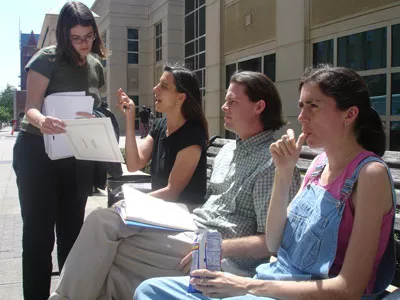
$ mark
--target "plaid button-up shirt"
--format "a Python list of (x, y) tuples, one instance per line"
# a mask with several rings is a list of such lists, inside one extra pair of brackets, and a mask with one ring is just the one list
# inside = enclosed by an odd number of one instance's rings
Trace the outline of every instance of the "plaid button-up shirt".
[[(207, 201), (201, 208), (195, 209), (193, 213), (196, 224), (199, 228), (206, 228), (218, 230), (224, 239), (255, 235), (265, 232), (266, 216), (273, 185), (275, 168), (268, 148), (274, 141), (273, 131), (265, 131), (243, 141), (239, 139), (225, 145), (219, 152), (215, 159), (209, 187), (207, 194)], [(246, 260), (232, 258), (231, 260), (242, 269), (254, 272), (254, 267), (262, 261)], [(301, 181), (299, 172), (296, 167), (289, 195), (292, 200), (300, 186)]]

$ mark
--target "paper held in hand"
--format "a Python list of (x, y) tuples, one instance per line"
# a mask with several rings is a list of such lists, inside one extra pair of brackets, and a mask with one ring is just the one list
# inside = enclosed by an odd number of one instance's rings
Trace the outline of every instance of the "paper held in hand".
[(124, 160), (115, 135), (110, 118), (91, 118), (87, 119), (81, 119), (63, 120), (66, 125), (66, 131), (65, 135), (70, 148), (76, 159), (97, 161), (114, 162), (124, 162)]
[(67, 126), (65, 134), (59, 134), (53, 135), (45, 134), (43, 135), (45, 147), (45, 151), (51, 160), (55, 160), (75, 156), (76, 159), (97, 161), (114, 162), (122, 162), (124, 161), (114, 132), (110, 118), (97, 118), (77, 119), (77, 112), (81, 112), (92, 113), (94, 100), (92, 96), (86, 96), (84, 91), (74, 92), (57, 93), (49, 95), (44, 99), (44, 104), (42, 110), (42, 114), (62, 119)]
[(115, 209), (119, 214), (126, 225), (165, 230), (180, 231), (195, 231), (197, 228), (189, 211), (186, 205), (179, 203), (165, 201), (151, 196), (134, 189), (133, 185), (128, 184), (124, 184), (122, 188), (125, 200), (122, 200), (113, 205)]
[[(48, 95), (44, 100), (42, 111), (43, 115), (50, 116), (60, 119), (73, 119), (77, 117), (76, 113), (79, 111), (84, 112), (91, 113), (93, 108), (94, 99), (90, 96), (85, 96), (84, 90), (79, 92), (74, 92), (56, 93)], [(59, 134), (53, 135), (45, 134), (43, 135), (46, 153), (51, 160), (56, 160), (69, 157), (73, 157), (74, 155), (66, 139), (65, 134)]]

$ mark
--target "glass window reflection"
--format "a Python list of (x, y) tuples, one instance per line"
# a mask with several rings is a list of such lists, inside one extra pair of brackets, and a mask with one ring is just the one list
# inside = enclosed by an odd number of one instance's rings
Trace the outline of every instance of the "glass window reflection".
[(391, 79), (391, 115), (400, 115), (400, 73), (393, 73)]
[(236, 72), (236, 65), (235, 63), (233, 64), (227, 65), (226, 68), (226, 89), (228, 89), (230, 81), (231, 76)]
[(392, 26), (392, 65), (393, 67), (400, 66), (400, 24), (397, 24)]
[(261, 57), (256, 57), (258, 58), (251, 59), (244, 61), (238, 63), (238, 70), (245, 71), (243, 70), (250, 71), (261, 72)]
[(316, 43), (313, 44), (313, 65), (316, 66), (320, 64), (329, 64), (333, 65), (333, 39), (329, 40)]
[(264, 56), (264, 74), (268, 76), (274, 83), (275, 81), (276, 70), (275, 72), (276, 65), (276, 55), (274, 54), (270, 54), (272, 55), (268, 55)]
[(138, 38), (138, 29), (128, 29), (128, 39), (133, 40), (131, 39), (137, 40)]
[(355, 69), (356, 70), (368, 70), (382, 68), (386, 68), (386, 27), (338, 38), (338, 66), (343, 66)]
[(370, 93), (371, 104), (373, 108), (377, 111), (379, 115), (386, 115), (386, 74), (381, 74), (379, 75), (363, 76), (366, 81), (368, 85)]
[(400, 151), (400, 121), (394, 121), (390, 123), (390, 150), (393, 151)]
[(128, 53), (128, 64), (138, 64), (138, 53)]
[(194, 13), (191, 14), (185, 17), (185, 41), (190, 41), (194, 39), (195, 35), (194, 29), (195, 25), (194, 18)]

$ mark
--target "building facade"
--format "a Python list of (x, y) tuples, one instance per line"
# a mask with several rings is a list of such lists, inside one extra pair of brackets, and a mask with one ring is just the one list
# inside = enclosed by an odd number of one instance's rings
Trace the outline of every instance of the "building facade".
[(27, 74), (24, 68), (29, 61), (38, 50), (37, 44), (40, 35), (36, 34), (32, 31), (31, 33), (20, 33), (20, 90), (14, 90), (13, 113), (13, 119), (16, 120), (16, 129), (18, 129), (21, 121), (24, 116), (25, 112), (26, 96), (26, 86)]
[[(106, 85), (103, 91), (110, 107), (115, 113), (122, 131), (125, 127), (125, 120), (123, 116), (116, 108), (117, 101), (116, 92), (118, 88), (122, 88), (135, 102), (138, 108), (145, 105), (154, 111), (154, 97), (152, 89), (154, 85), (159, 79), (163, 71), (163, 65), (167, 62), (171, 63), (182, 62), (184, 57), (184, 0), (159, 0), (155, 1), (141, 0), (130, 1), (122, 0), (96, 0), (91, 8), (99, 17), (98, 22), (99, 30), (107, 48), (111, 50), (111, 54), (104, 63), (106, 79)], [(140, 123), (137, 119), (136, 126)]]
[(223, 114), (220, 109), (229, 83), (229, 78), (236, 70), (252, 70), (265, 73), (275, 82), (282, 97), (284, 113), (291, 127), (298, 133), (301, 129), (297, 117), (299, 110), (297, 106), (299, 81), (305, 67), (323, 63), (354, 68), (366, 79), (370, 86), (372, 104), (380, 114), (387, 136), (387, 149), (400, 150), (400, 34), (400, 1), (389, 0), (259, 0), (96, 0), (91, 9), (99, 16), (98, 23), (101, 34), (111, 54), (104, 63), (107, 83), (102, 92), (110, 107), (115, 111), (123, 131), (125, 125), (123, 116), (115, 108), (117, 101), (115, 90), (123, 88), (139, 106), (144, 104), (154, 109), (154, 99), (152, 89), (160, 76), (165, 63), (181, 62), (195, 71), (198, 76), (203, 94), (203, 105), (210, 129), (210, 135), (233, 136), (223, 129)]
[(35, 35), (33, 31), (32, 32), (28, 34), (24, 33), (20, 33), (20, 89), (22, 90), (26, 90), (26, 82), (27, 74), (24, 69), (26, 65), (33, 56), (37, 51), (38, 49), (37, 45), (40, 34), (36, 34)]

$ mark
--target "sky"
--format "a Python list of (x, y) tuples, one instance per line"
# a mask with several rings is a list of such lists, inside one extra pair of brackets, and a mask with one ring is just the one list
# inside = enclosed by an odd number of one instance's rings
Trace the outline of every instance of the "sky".
[[(1, 65), (0, 72), (0, 92), (4, 90), (8, 84), (13, 86), (19, 89), (20, 80), (18, 76), (20, 75), (20, 60), (19, 37), (19, 30), (23, 33), (29, 33), (33, 30), (34, 34), (40, 34), (45, 15), (50, 10), (58, 7), (61, 8), (66, 1), (62, 0), (7, 0), (2, 2), (2, 8), (0, 12), (1, 45), (0, 50)], [(93, 4), (95, 0), (80, 0), (90, 8)]]

